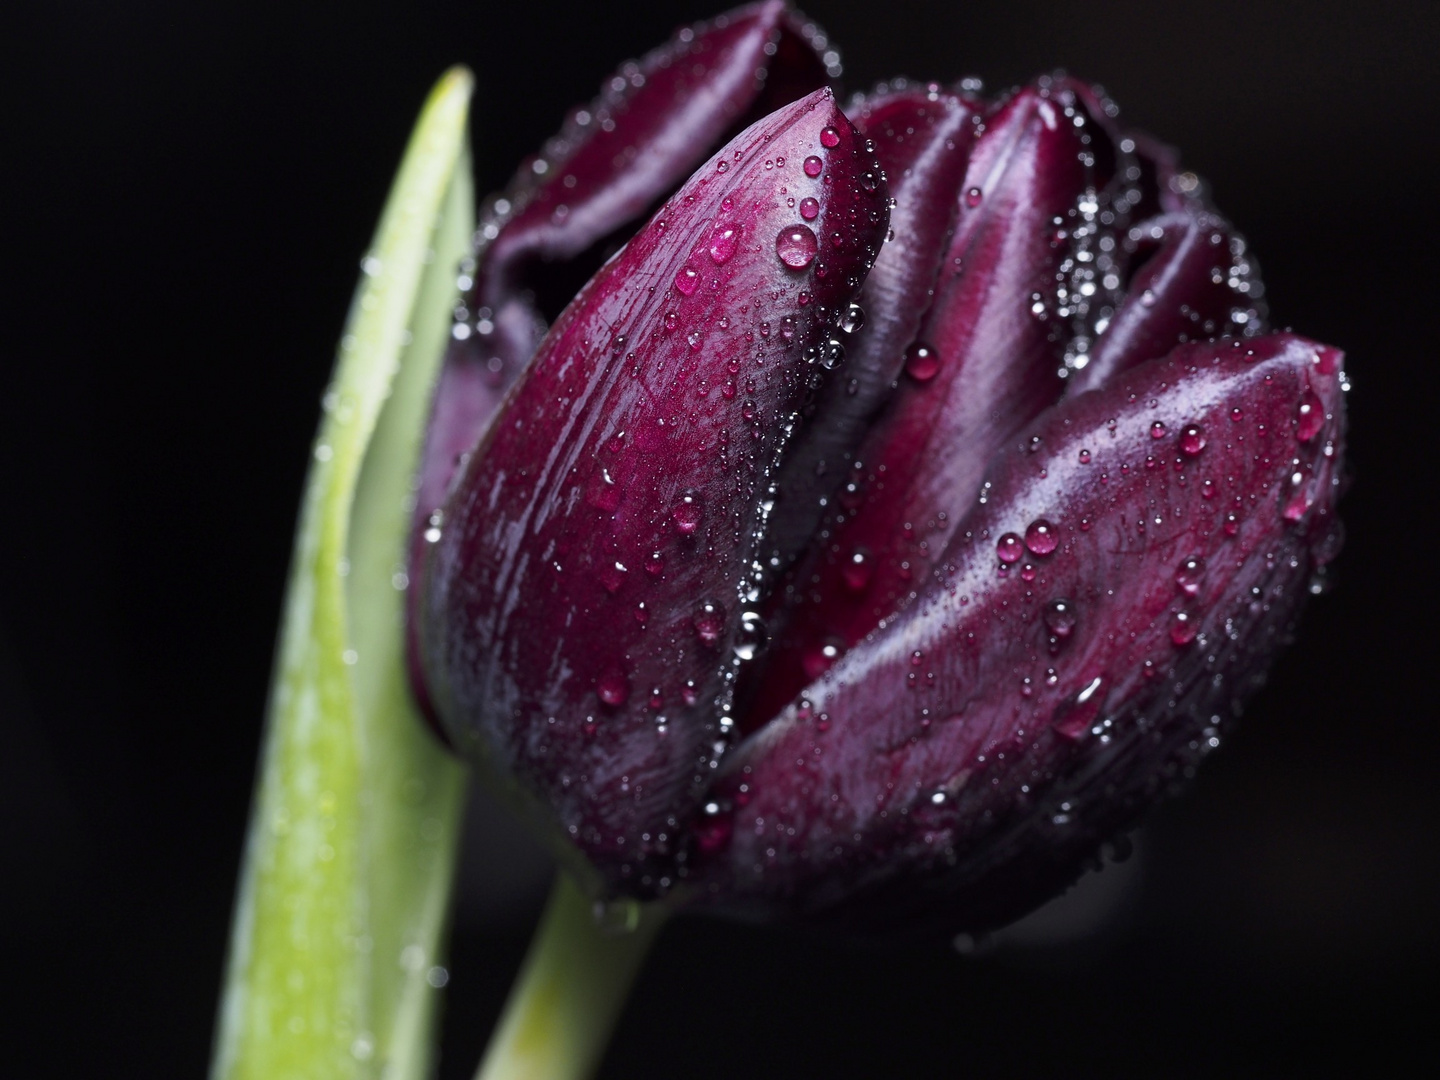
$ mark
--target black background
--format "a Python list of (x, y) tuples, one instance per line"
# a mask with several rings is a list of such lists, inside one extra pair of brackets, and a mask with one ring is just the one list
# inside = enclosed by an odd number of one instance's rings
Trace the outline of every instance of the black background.
[[(204, 3), (57, 0), (4, 13), (0, 161), (0, 365), (0, 1020), (6, 1076), (198, 1076), (205, 1066), (292, 525), (323, 385), (363, 251), (417, 107), (444, 66), (466, 61), (478, 74), (474, 129), (481, 189), (494, 188), (616, 64), (712, 9), (697, 3)], [(1141, 836), (1139, 857), (1100, 876), (1099, 920), (1071, 905), (981, 957), (881, 948), (690, 920), (670, 926), (642, 977), (601, 1072), (606, 1076), (903, 1075), (925, 1068), (977, 1076), (1290, 1074), (1302, 1069), (1387, 1071), (1415, 1051), (1433, 1060), (1440, 887), (1440, 715), (1434, 693), (1440, 602), (1435, 586), (1437, 415), (1434, 320), (1440, 7), (1429, 1), (1146, 3), (816, 3), (810, 8), (844, 50), (850, 89), (896, 74), (947, 79), (977, 73), (994, 89), (1059, 66), (1103, 83), (1133, 123), (1179, 145), (1260, 256), (1275, 321), (1349, 350), (1354, 487), (1342, 507), (1350, 532), (1334, 593), (1317, 601), (1244, 725), (1185, 798), (1162, 808)], [(521, 953), (544, 889), (545, 866), (492, 810), (479, 808), (454, 933), (442, 1076), (469, 1076)]]

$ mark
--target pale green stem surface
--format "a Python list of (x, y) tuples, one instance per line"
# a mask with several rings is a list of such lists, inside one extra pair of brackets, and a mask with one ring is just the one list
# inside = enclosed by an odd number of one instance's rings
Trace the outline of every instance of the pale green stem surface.
[(430, 398), (451, 321), (457, 270), (475, 223), (466, 127), (473, 77), (457, 68), (443, 77), (424, 106), (383, 212), (342, 337), (300, 512), (216, 1035), (212, 1080), (269, 1080), (379, 1077), (418, 1080), (431, 1074), (436, 990), (446, 980), (438, 959), (455, 862), (466, 774), (425, 731), (408, 696), (403, 661), (403, 610), (412, 489)]
[(632, 982), (667, 913), (662, 904), (630, 904), (611, 912), (604, 928), (598, 925), (590, 902), (565, 873), (558, 877), (547, 907), (475, 1080), (579, 1080), (592, 1074), (604, 1052)]

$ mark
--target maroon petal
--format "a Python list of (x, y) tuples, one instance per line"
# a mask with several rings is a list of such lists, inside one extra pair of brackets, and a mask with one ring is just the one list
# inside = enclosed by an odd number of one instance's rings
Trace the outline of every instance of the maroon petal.
[[(464, 455), (475, 448), (507, 392), (531, 358), (546, 328), (533, 293), (560, 294), (561, 308), (599, 264), (575, 257), (632, 223), (675, 187), (730, 133), (827, 84), (825, 37), (815, 26), (797, 17), (781, 0), (767, 0), (679, 31), (671, 41), (613, 73), (594, 102), (575, 110), (542, 155), (526, 160), (505, 195), (487, 200), (476, 236), (477, 249), (460, 270), (461, 301), (437, 387), (420, 470), (411, 561), (419, 558), (430, 516), (441, 504)], [(431, 712), (410, 631), (412, 682), (425, 712)]]
[(1089, 198), (1088, 213), (1095, 211), (1084, 138), (1106, 137), (1072, 95), (1028, 88), (1015, 96), (991, 118), (972, 152), (961, 190), (956, 230), (943, 257), (932, 306), (901, 357), (906, 374), (854, 459), (836, 518), (797, 568), (786, 596), (789, 621), (770, 656), (747, 725), (762, 722), (821, 671), (834, 655), (854, 645), (907, 597), (974, 501), (986, 462), (1006, 438), (1059, 398), (1069, 312), (1052, 320), (1058, 281), (1066, 282), (1062, 267), (1074, 261), (1070, 235), (1085, 219), (1078, 205)]
[(1192, 210), (1152, 219), (1129, 229), (1126, 245), (1132, 275), (1125, 301), (1103, 326), (1085, 366), (1072, 373), (1066, 392), (1079, 393), (1101, 386), (1136, 364), (1165, 355), (1175, 346), (1193, 340), (1211, 340), (1223, 336), (1255, 336), (1264, 330), (1263, 288), (1244, 240), (1220, 218), (1206, 211)]
[(844, 658), (794, 704), (727, 758), (711, 802), (716, 814), (697, 845), (693, 874), (702, 902), (737, 910), (823, 914), (903, 925), (906, 915), (947, 920), (953, 928), (985, 929), (1016, 917), (1077, 876), (1083, 861), (1214, 746), (1284, 640), (1312, 573), (1335, 554), (1337, 473), (1344, 424), (1338, 352), (1288, 334), (1190, 346), (1124, 373), (1108, 389), (1068, 399), (1027, 430), (993, 465), (988, 501), (967, 518), (922, 596)]
[[(586, 287), (555, 324), (446, 503), (422, 584), (421, 653), (441, 721), (455, 744), (537, 798), (612, 887), (641, 893), (662, 889), (673, 838), (723, 747), (733, 671), (757, 646), (758, 628), (745, 608), (774, 460), (812, 382), (814, 350), (857, 291), (887, 228), (886, 191), (876, 163), (825, 89), (759, 122), (710, 160)], [(794, 206), (808, 196), (820, 201), (820, 214), (807, 226)]]
[(845, 321), (847, 358), (837, 377), (827, 384), (781, 468), (775, 513), (770, 530), (774, 557), (783, 566), (812, 538), (828, 503), (846, 477), (846, 470), (866, 427), (891, 394), (903, 365), (906, 346), (918, 335), (960, 207), (960, 195), (983, 106), (970, 97), (921, 87), (907, 87), (875, 95), (849, 112), (858, 130), (872, 141), (893, 195), (889, 237), (857, 300), (857, 310)]

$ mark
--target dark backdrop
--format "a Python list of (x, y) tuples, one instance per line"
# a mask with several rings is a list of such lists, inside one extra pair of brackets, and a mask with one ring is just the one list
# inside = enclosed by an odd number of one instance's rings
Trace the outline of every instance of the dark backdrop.
[[(0, 223), (5, 269), (0, 311), (0, 1019), (7, 1076), (196, 1076), (204, 1069), (295, 506), (333, 348), (369, 234), (418, 105), (443, 67), (464, 60), (478, 72), (475, 132), (481, 188), (495, 186), (614, 65), (710, 9), (704, 3), (317, 3), (54, 0), (5, 11), (0, 120)], [(691, 920), (671, 926), (648, 965), (605, 1064), (606, 1076), (865, 1075), (1220, 1075), (1248, 1062), (1280, 1075), (1314, 1064), (1378, 1071), (1434, 1041), (1421, 1026), (1438, 970), (1440, 720), (1432, 692), (1440, 610), (1435, 584), (1436, 344), (1437, 6), (1429, 0), (1284, 4), (1254, 0), (860, 4), (817, 0), (811, 10), (845, 50), (850, 88), (893, 74), (949, 79), (973, 72), (995, 89), (1059, 65), (1105, 84), (1133, 122), (1179, 145), (1260, 255), (1275, 320), (1350, 350), (1353, 487), (1342, 508), (1350, 530), (1334, 593), (1316, 603), (1237, 736), (1141, 834), (1139, 856), (984, 956), (867, 948)], [(544, 894), (545, 866), (494, 812), (480, 807), (454, 941), (443, 1076), (469, 1075)], [(510, 882), (489, 880), (496, 863), (517, 868)]]

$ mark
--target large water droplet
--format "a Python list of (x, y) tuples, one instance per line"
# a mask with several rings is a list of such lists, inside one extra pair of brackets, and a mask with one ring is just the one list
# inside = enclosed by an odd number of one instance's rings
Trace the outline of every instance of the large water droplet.
[(677, 272), (675, 279), (675, 287), (683, 296), (692, 296), (699, 286), (699, 272), (692, 267), (686, 266)]
[(812, 197), (805, 197), (799, 204), (799, 211), (802, 218), (807, 221), (812, 221), (818, 216), (820, 208), (819, 201)]
[(726, 224), (720, 224), (715, 227), (711, 234), (708, 245), (708, 251), (711, 258), (716, 264), (724, 264), (735, 254), (739, 241), (739, 227)]
[(841, 330), (848, 334), (853, 334), (863, 327), (865, 320), (865, 313), (863, 308), (855, 303), (850, 303), (841, 318), (839, 325)]
[(806, 175), (810, 177), (818, 177), (823, 169), (823, 161), (817, 156), (812, 155), (805, 158), (803, 165), (803, 170)]
[(1197, 424), (1191, 424), (1182, 429), (1179, 440), (1180, 451), (1187, 456), (1193, 457), (1199, 455), (1207, 443), (1202, 427)]
[(1047, 555), (1054, 551), (1058, 543), (1058, 532), (1052, 524), (1043, 519), (1037, 519), (1028, 526), (1025, 536), (1025, 546), (1033, 553), (1037, 555)]
[(821, 130), (820, 141), (823, 146), (827, 148), (833, 148), (839, 145), (840, 139), (839, 133), (837, 129), (833, 127), (827, 127)]
[(996, 546), (997, 554), (1001, 562), (1007, 564), (1013, 563), (1020, 559), (1024, 550), (1024, 546), (1020, 536), (1012, 532), (1001, 535)]
[(783, 228), (776, 237), (776, 252), (783, 264), (791, 269), (802, 270), (809, 266), (814, 260), (818, 252), (818, 241), (813, 231), (802, 223)]

